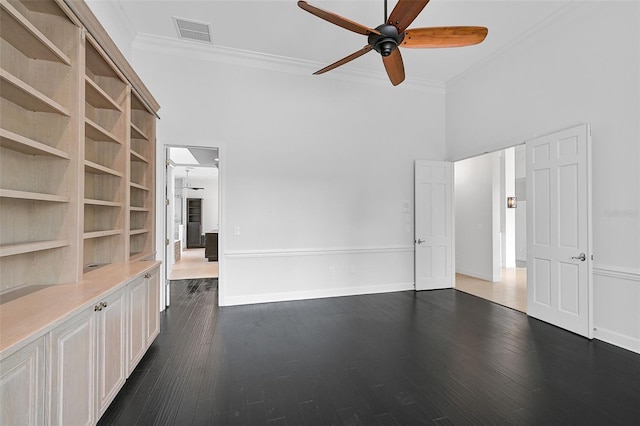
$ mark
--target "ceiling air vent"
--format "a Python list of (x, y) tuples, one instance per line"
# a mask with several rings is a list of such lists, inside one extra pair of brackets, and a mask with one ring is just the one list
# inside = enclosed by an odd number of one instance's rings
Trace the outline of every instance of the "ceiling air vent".
[(210, 24), (202, 22), (193, 21), (182, 18), (173, 17), (174, 22), (180, 38), (202, 42), (212, 42)]

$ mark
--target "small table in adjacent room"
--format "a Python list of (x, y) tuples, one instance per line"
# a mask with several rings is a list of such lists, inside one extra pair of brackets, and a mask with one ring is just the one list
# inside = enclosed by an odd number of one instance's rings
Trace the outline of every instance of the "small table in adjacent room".
[(215, 231), (205, 233), (205, 257), (210, 261), (218, 261), (218, 233), (219, 232)]

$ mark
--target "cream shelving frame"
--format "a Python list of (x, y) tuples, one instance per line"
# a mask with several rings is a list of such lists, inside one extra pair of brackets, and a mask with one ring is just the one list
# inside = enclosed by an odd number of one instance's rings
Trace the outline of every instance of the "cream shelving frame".
[(154, 218), (155, 122), (158, 104), (111, 40), (84, 2), (76, 0), (0, 0), (0, 297), (37, 286), (79, 282), (85, 273), (102, 265), (154, 258)]

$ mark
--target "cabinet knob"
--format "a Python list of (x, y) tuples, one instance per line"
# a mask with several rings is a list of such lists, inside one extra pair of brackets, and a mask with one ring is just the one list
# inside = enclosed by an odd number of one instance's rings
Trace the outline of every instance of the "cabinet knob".
[(151, 278), (151, 274), (150, 273), (146, 273), (144, 276), (144, 278)]
[(107, 302), (101, 302), (100, 304), (101, 308), (102, 306), (103, 308), (108, 306)]
[(101, 311), (102, 309), (103, 308), (99, 305), (95, 305), (94, 307), (94, 311)]

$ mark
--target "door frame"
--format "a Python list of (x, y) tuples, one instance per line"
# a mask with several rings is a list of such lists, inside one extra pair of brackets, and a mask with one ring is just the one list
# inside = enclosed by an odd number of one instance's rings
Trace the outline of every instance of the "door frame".
[(173, 143), (166, 143), (158, 146), (156, 150), (156, 162), (163, 167), (157, 167), (156, 174), (156, 194), (163, 194), (162, 197), (156, 197), (156, 235), (160, 237), (156, 239), (156, 257), (164, 263), (164, 267), (160, 267), (160, 282), (165, 284), (160, 288), (160, 312), (170, 305), (170, 281), (167, 272), (166, 246), (167, 234), (167, 218), (165, 202), (166, 198), (167, 182), (166, 163), (168, 159), (168, 148), (218, 149), (218, 245), (218, 303), (224, 299), (224, 250), (225, 234), (223, 225), (225, 222), (223, 205), (225, 200), (224, 193), (224, 150), (220, 143), (215, 146), (192, 144), (184, 145)]
[[(592, 199), (593, 201), (592, 166), (591, 162), (592, 156), (591, 125), (588, 123), (577, 123), (526, 138), (517, 142), (513, 142), (501, 147), (492, 147), (492, 149), (486, 150), (473, 155), (468, 155), (460, 158), (447, 160), (455, 164), (456, 162), (516, 147), (523, 145), (532, 140), (583, 125), (587, 126), (588, 136), (587, 152), (588, 160), (587, 183), (586, 191), (588, 200), (588, 233), (587, 238), (589, 249), (588, 282), (587, 281), (588, 303), (588, 333), (587, 338), (594, 339), (594, 333), (593, 280), (593, 265), (592, 254), (594, 250), (593, 243), (593, 222)], [(455, 212), (455, 184), (453, 188), (454, 207)], [(531, 238), (527, 229), (527, 242)], [(454, 222), (454, 236), (455, 234), (455, 220)], [(455, 287), (455, 273), (454, 275), (454, 289)], [(532, 220), (528, 216), (527, 221)], [(526, 200), (530, 201), (528, 195)]]

